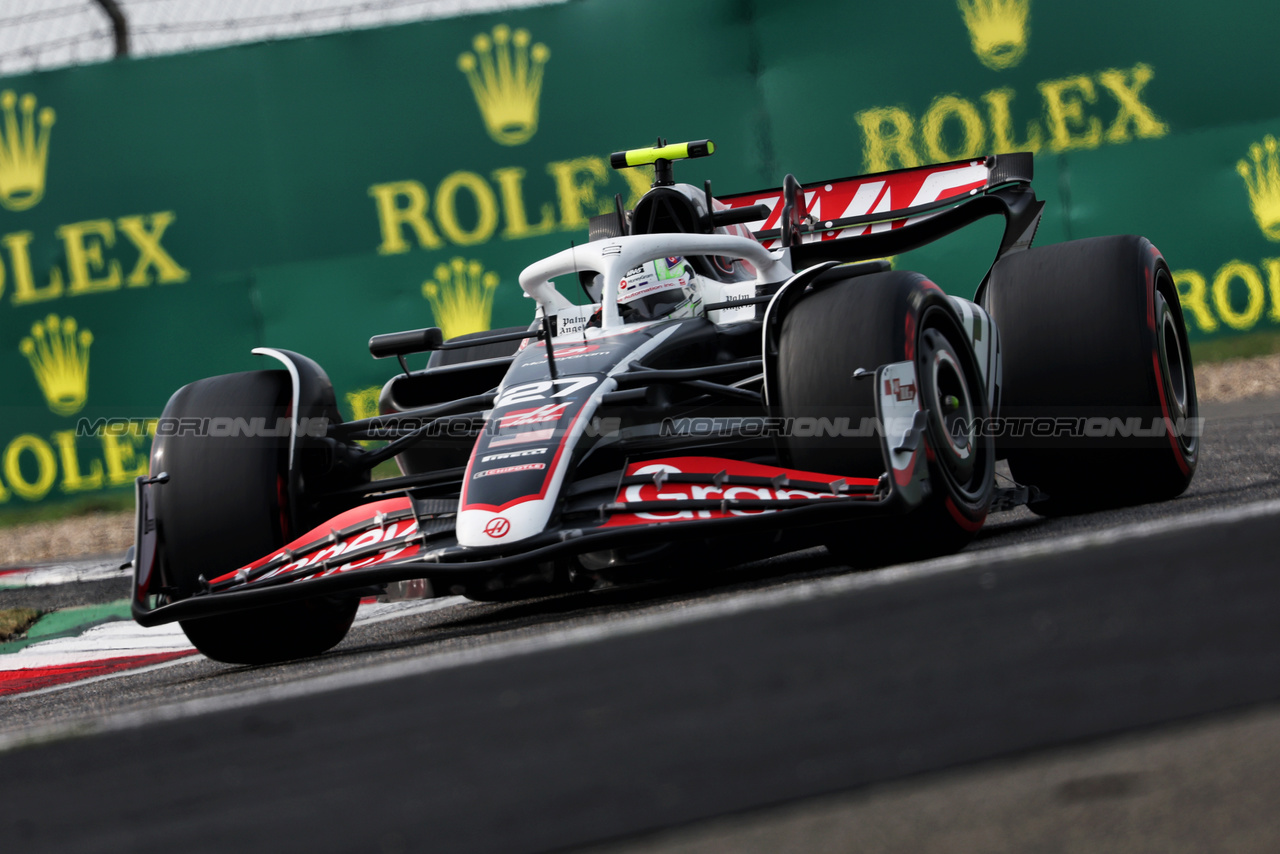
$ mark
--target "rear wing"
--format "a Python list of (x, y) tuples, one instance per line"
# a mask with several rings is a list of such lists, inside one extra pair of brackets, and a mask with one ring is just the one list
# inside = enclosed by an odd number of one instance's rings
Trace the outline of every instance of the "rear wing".
[(826, 260), (851, 261), (897, 254), (929, 242), (984, 216), (1004, 214), (1007, 227), (998, 254), (1031, 245), (1043, 206), (1030, 187), (1034, 162), (1030, 153), (1014, 153), (804, 184), (788, 175), (783, 187), (721, 197), (717, 200), (731, 209), (762, 205), (769, 209), (769, 217), (746, 224), (767, 249), (791, 247), (796, 269)]

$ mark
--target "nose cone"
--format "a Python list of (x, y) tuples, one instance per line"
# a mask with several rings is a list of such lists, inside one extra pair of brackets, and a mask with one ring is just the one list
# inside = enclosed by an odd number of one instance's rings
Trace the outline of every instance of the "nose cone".
[(458, 514), (456, 532), (459, 544), (468, 547), (498, 546), (523, 540), (535, 535), (543, 530), (549, 517), (553, 502), (546, 499), (532, 499), (500, 510), (476, 509), (463, 509)]

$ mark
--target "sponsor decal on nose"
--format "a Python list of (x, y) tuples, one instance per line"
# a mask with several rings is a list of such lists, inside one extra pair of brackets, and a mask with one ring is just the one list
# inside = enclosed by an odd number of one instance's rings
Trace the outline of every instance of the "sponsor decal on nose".
[(481, 462), (490, 462), (499, 460), (530, 456), (543, 455), (547, 453), (548, 449), (544, 447), (542, 448), (527, 449), (486, 455), (482, 457)]
[(500, 429), (560, 420), (569, 405), (568, 402), (559, 404), (547, 404), (539, 407), (508, 413), (500, 418)]
[(516, 433), (514, 435), (494, 437), (489, 443), (490, 448), (495, 448), (512, 444), (546, 441), (551, 441), (555, 436), (556, 428), (543, 429)]
[(542, 470), (546, 468), (546, 465), (542, 463), (530, 463), (526, 464), (507, 466), (478, 472), (472, 476), (472, 480), (489, 476), (536, 470)]

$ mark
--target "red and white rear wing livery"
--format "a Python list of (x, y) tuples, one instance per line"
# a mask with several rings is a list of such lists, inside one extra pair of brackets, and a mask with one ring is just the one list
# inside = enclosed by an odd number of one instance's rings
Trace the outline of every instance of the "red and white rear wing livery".
[[(807, 244), (890, 231), (920, 222), (972, 196), (1014, 180), (1027, 180), (1018, 155), (1005, 155), (894, 171), (799, 185), (801, 203), (793, 215), (800, 223), (799, 242)], [(767, 248), (777, 248), (782, 240), (782, 220), (786, 206), (784, 188), (776, 188), (719, 198), (726, 207), (737, 208), (764, 205), (771, 211), (767, 218), (748, 223), (748, 227)]]

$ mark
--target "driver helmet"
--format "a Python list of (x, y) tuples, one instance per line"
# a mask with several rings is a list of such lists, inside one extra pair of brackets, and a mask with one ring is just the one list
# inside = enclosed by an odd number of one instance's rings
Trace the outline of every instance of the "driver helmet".
[(693, 317), (700, 309), (703, 301), (701, 278), (686, 258), (679, 256), (671, 256), (650, 261), (628, 271), (619, 282), (617, 300), (619, 312), (625, 323), (636, 323), (665, 318)]

